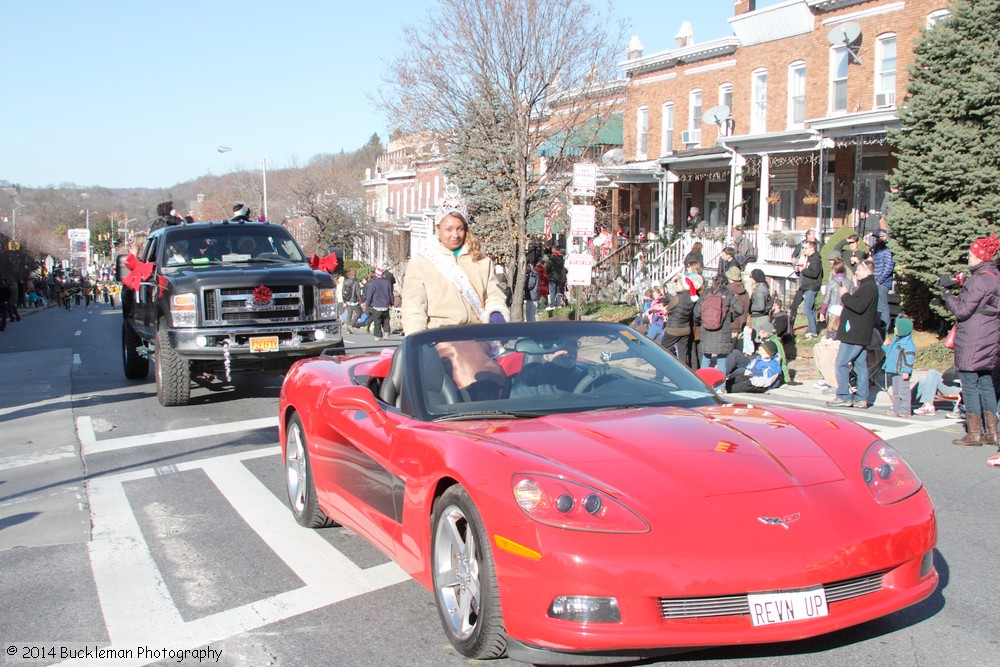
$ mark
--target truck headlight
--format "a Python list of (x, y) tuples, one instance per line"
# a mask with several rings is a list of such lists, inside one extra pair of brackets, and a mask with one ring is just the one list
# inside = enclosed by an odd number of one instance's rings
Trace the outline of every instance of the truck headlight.
[(317, 319), (334, 319), (338, 317), (336, 310), (336, 288), (322, 288), (319, 292), (317, 315)]
[(197, 324), (196, 299), (194, 294), (178, 294), (171, 297), (171, 316), (175, 327), (195, 327)]

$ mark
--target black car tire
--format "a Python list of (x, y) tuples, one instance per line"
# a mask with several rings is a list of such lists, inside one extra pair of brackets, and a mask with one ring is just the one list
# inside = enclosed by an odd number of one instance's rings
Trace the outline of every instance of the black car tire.
[(309, 528), (324, 528), (335, 524), (319, 507), (308, 452), (308, 445), (304, 429), (299, 414), (294, 414), (289, 420), (286, 429), (285, 466), (286, 476), (286, 487), (290, 509), (299, 525)]
[(141, 337), (129, 326), (128, 322), (123, 322), (122, 329), (122, 351), (124, 375), (128, 379), (143, 379), (147, 377), (149, 368), (149, 360), (139, 354), (138, 349), (142, 344)]
[(431, 565), (436, 606), (445, 632), (455, 649), (464, 656), (474, 659), (490, 659), (502, 657), (506, 652), (507, 638), (502, 619), (495, 565), (489, 541), (480, 515), (464, 488), (456, 485), (449, 488), (435, 501), (432, 523)]
[(157, 338), (155, 356), (155, 371), (157, 394), (160, 404), (166, 407), (180, 406), (187, 405), (190, 400), (190, 392), (191, 374), (190, 363), (182, 357), (170, 346), (165, 318), (161, 318), (157, 331)]

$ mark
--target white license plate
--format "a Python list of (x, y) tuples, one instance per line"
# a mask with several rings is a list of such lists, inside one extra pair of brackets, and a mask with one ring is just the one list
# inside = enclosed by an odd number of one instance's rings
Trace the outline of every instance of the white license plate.
[(249, 339), (251, 352), (255, 353), (260, 352), (279, 351), (279, 340), (277, 336), (272, 336), (270, 337), (252, 337)]
[(829, 613), (824, 589), (822, 586), (808, 589), (771, 593), (748, 594), (748, 599), (753, 626), (761, 626), (801, 620), (806, 620), (825, 616)]

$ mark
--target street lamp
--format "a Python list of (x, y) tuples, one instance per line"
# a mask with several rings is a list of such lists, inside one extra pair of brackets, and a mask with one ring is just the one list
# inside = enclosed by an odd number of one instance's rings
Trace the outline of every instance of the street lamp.
[(123, 222), (123, 244), (126, 250), (128, 248), (128, 229), (127, 225), (131, 222), (137, 221), (136, 217), (131, 219), (128, 219)]
[(232, 151), (240, 152), (241, 153), (261, 164), (262, 168), (263, 201), (264, 217), (265, 221), (269, 220), (268, 215), (267, 194), (266, 171), (266, 159), (258, 158), (251, 154), (241, 149), (225, 146), (219, 146), (216, 150), (220, 153), (224, 153)]
[(12, 211), (12, 240), (16, 243), (17, 239), (16, 232), (16, 224), (17, 210), (25, 205), (21, 204), (17, 204)]

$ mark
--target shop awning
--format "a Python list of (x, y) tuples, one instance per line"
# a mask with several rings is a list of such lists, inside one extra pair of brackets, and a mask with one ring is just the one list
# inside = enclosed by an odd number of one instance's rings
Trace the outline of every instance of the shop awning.
[(567, 138), (566, 132), (558, 132), (540, 145), (536, 152), (538, 157), (551, 157), (559, 154), (561, 149), (564, 156), (579, 156), (585, 148), (597, 146), (623, 146), (623, 131), (624, 127), (623, 112), (617, 112), (604, 119), (593, 117), (572, 130)]

